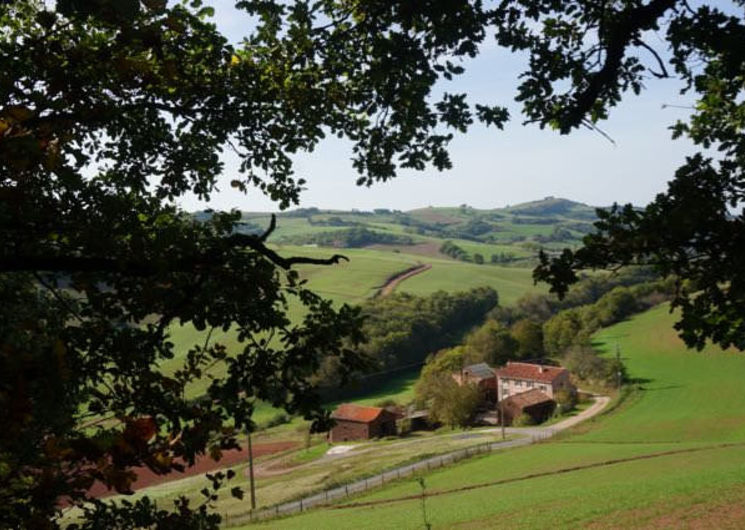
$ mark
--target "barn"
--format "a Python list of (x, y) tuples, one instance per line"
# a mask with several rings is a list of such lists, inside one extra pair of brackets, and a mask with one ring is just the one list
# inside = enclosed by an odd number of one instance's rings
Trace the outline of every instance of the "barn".
[(336, 423), (329, 433), (329, 441), (333, 443), (355, 440), (363, 440), (396, 434), (396, 414), (382, 408), (356, 405), (347, 403), (341, 405), (331, 414)]
[(536, 423), (541, 423), (550, 417), (556, 406), (556, 402), (538, 389), (534, 389), (522, 393), (510, 396), (500, 402), (499, 411), (504, 411), (504, 415), (505, 425), (510, 425), (519, 416), (524, 413), (532, 417)]

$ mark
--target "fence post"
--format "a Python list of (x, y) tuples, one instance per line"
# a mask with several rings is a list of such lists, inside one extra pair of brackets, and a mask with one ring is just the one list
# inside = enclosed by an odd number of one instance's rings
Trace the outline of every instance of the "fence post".
[(349, 493), (348, 488), (348, 484), (345, 484), (345, 494), (348, 498)]
[(300, 510), (301, 513), (303, 510), (303, 502), (302, 497), (299, 502)]
[(384, 484), (385, 473), (382, 473), (381, 476), (381, 486), (385, 485)]
[(400, 480), (401, 474), (401, 470), (399, 467), (397, 470), (397, 478), (399, 478)]
[(327, 503), (329, 499), (329, 491), (327, 490), (325, 490), (325, 499)]
[(275, 505), (275, 510), (277, 517), (279, 514), (279, 505), (277, 505), (279, 504)]

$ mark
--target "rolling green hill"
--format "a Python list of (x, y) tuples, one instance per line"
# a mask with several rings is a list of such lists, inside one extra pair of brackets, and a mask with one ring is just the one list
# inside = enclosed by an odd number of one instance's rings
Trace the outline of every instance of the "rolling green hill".
[[(555, 441), (477, 458), (424, 476), (428, 492), (427, 517), (433, 528), (458, 527), (472, 528), (659, 527), (684, 527), (694, 521), (699, 528), (739, 528), (745, 524), (745, 514), (740, 508), (745, 496), (745, 394), (741, 380), (745, 367), (745, 356), (711, 347), (700, 353), (687, 351), (672, 329), (674, 318), (663, 305), (596, 334), (597, 346), (610, 353), (618, 343), (631, 376), (636, 379), (632, 393), (618, 407)], [(421, 498), (410, 498), (421, 493), (420, 484), (408, 479), (355, 499), (340, 509), (321, 509), (299, 516), (266, 523), (267, 528), (422, 528)], [(373, 503), (358, 507), (354, 503)]]
[[(406, 238), (413, 245), (454, 240), (461, 246), (467, 241), (471, 243), (469, 256), (476, 252), (483, 253), (488, 263), (492, 252), (509, 252), (519, 258), (533, 257), (539, 247), (552, 248), (577, 245), (584, 234), (591, 230), (591, 223), (596, 219), (595, 208), (569, 200), (548, 197), (542, 200), (499, 209), (481, 210), (464, 205), (457, 207), (428, 207), (405, 212), (382, 209), (371, 211), (340, 211), (305, 208), (279, 214), (278, 227), (269, 240), (276, 243), (313, 244), (341, 247), (366, 245), (350, 245), (345, 243), (345, 233), (356, 230), (368, 230), (390, 238)], [(268, 224), (269, 214), (246, 212), (243, 218), (248, 231), (257, 231)], [(377, 243), (371, 238), (370, 245)]]
[[(533, 284), (531, 271), (538, 248), (576, 245), (581, 232), (575, 229), (580, 225), (589, 227), (588, 220), (594, 216), (594, 210), (586, 205), (562, 199), (547, 198), (543, 200), (502, 209), (478, 210), (465, 206), (450, 208), (427, 208), (405, 212), (380, 209), (371, 212), (351, 211), (323, 211), (311, 207), (279, 214), (276, 229), (269, 241), (281, 255), (297, 255), (325, 257), (338, 252), (350, 259), (335, 266), (302, 266), (297, 269), (313, 291), (336, 303), (360, 304), (374, 296), (390, 278), (419, 264), (429, 264), (431, 268), (400, 283), (395, 290), (420, 295), (428, 295), (440, 290), (455, 292), (486, 286), (497, 290), (501, 305), (510, 305), (528, 292), (546, 292), (546, 286)], [(176, 346), (176, 356), (164, 364), (165, 370), (176, 370), (182, 363), (189, 348), (204, 341), (207, 332), (199, 332), (189, 325), (171, 327), (171, 339)], [(243, 213), (241, 230), (260, 233), (269, 223), (269, 213)], [(240, 347), (233, 330), (216, 330), (210, 338), (225, 345), (229, 353), (238, 351)], [(439, 251), (446, 240), (463, 251), (457, 260)], [(205, 378), (188, 388), (188, 395), (201, 396), (209, 384), (209, 378)], [(289, 312), (292, 319), (302, 317), (301, 305), (290, 300)], [(485, 263), (474, 263), (475, 256), (481, 256)], [(565, 237), (550, 241), (553, 233)], [(197, 219), (210, 214), (197, 212)], [(264, 415), (276, 413), (271, 408)]]

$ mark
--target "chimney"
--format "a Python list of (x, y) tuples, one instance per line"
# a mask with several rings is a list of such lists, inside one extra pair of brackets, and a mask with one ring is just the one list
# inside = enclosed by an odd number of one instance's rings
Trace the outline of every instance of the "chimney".
[(539, 373), (544, 373), (545, 369), (543, 365), (539, 365)]

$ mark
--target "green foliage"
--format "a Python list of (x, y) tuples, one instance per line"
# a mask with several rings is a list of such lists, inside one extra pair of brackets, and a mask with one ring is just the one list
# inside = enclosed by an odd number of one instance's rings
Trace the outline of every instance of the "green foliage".
[(626, 380), (626, 369), (623, 363), (615, 358), (600, 357), (594, 349), (588, 346), (577, 345), (570, 348), (566, 353), (563, 359), (564, 366), (575, 376), (581, 380), (607, 387), (615, 387), (617, 383), (620, 371), (622, 382)]
[(531, 319), (522, 319), (515, 323), (511, 329), (511, 333), (518, 344), (517, 354), (519, 358), (530, 359), (540, 358), (544, 355), (543, 336), (543, 332), (541, 324)]
[(464, 428), (472, 425), (477, 409), (483, 398), (481, 393), (475, 385), (469, 384), (458, 385), (449, 373), (439, 373), (430, 379), (427, 385), (422, 387), (420, 391), (418, 386), (418, 395), (427, 405), (431, 421), (438, 422), (453, 428), (457, 427)]
[(440, 248), (440, 252), (449, 256), (453, 258), (465, 261), (469, 261), (468, 253), (460, 247), (452, 242), (448, 240), (443, 243)]
[(671, 287), (670, 282), (659, 281), (639, 284), (629, 287), (618, 286), (609, 291), (599, 298), (595, 303), (561, 311), (547, 321), (543, 327), (545, 351), (551, 355), (560, 355), (572, 345), (582, 345), (587, 343), (590, 335), (602, 327), (610, 325), (626, 318), (632, 314), (642, 311), (670, 297)]
[(407, 294), (395, 293), (389, 296), (374, 299), (363, 306), (362, 313), (365, 318), (364, 332), (369, 340), (362, 346), (362, 350), (377, 366), (391, 368), (423, 361), (430, 353), (455, 344), (466, 330), (482, 320), (485, 314), (498, 303), (497, 293), (489, 288), (478, 288), (465, 292), (450, 294), (441, 291), (425, 298)]
[(533, 417), (526, 413), (522, 413), (513, 420), (512, 426), (517, 427), (523, 427), (532, 426), (536, 424), (536, 422)]
[(557, 404), (556, 414), (565, 414), (575, 409), (578, 402), (577, 392), (562, 388), (554, 394), (554, 398)]
[(485, 362), (492, 366), (498, 366), (516, 358), (520, 343), (504, 325), (493, 319), (489, 319), (481, 326), (467, 335), (464, 345), (467, 353), (469, 363)]
[(331, 232), (323, 232), (284, 238), (284, 242), (295, 244), (315, 244), (321, 246), (344, 248), (356, 248), (379, 244), (411, 245), (413, 242), (410, 237), (368, 229), (363, 227), (355, 227), (353, 228), (339, 230)]
[(265, 423), (263, 426), (265, 428), (270, 428), (289, 423), (291, 420), (290, 416), (283, 412), (281, 412), (276, 414), (267, 421)]
[(582, 312), (577, 309), (569, 309), (559, 313), (544, 324), (544, 344), (546, 352), (550, 355), (558, 355), (562, 353), (571, 345), (584, 343), (588, 340), (589, 336), (584, 330), (581, 316)]
[[(689, 117), (672, 125), (674, 138), (686, 137), (699, 148), (676, 171), (665, 192), (642, 210), (628, 204), (600, 212), (595, 232), (584, 237), (582, 248), (550, 258), (544, 254), (534, 277), (551, 282), (553, 290), (562, 296), (580, 269), (614, 268), (631, 264), (650, 264), (661, 277), (675, 277), (692, 281), (677, 285), (672, 306), (682, 309), (677, 328), (688, 346), (702, 349), (708, 340), (745, 350), (745, 285), (738, 280), (745, 263), (743, 217), (732, 212), (742, 205), (745, 181), (742, 177), (745, 148), (745, 91), (742, 49), (738, 42), (745, 33), (741, 2), (702, 2), (693, 7), (682, 1), (672, 0), (575, 9), (575, 5), (558, 3), (538, 13), (529, 1), (503, 8), (498, 43), (529, 52), (531, 69), (523, 78), (519, 96), (529, 119), (565, 132), (603, 120), (629, 89), (638, 94), (645, 86), (645, 71), (657, 77), (677, 77), (696, 100)], [(653, 35), (663, 22), (666, 28), (664, 45), (669, 57), (660, 56), (645, 35)], [(648, 67), (640, 53), (651, 53), (654, 59)]]

